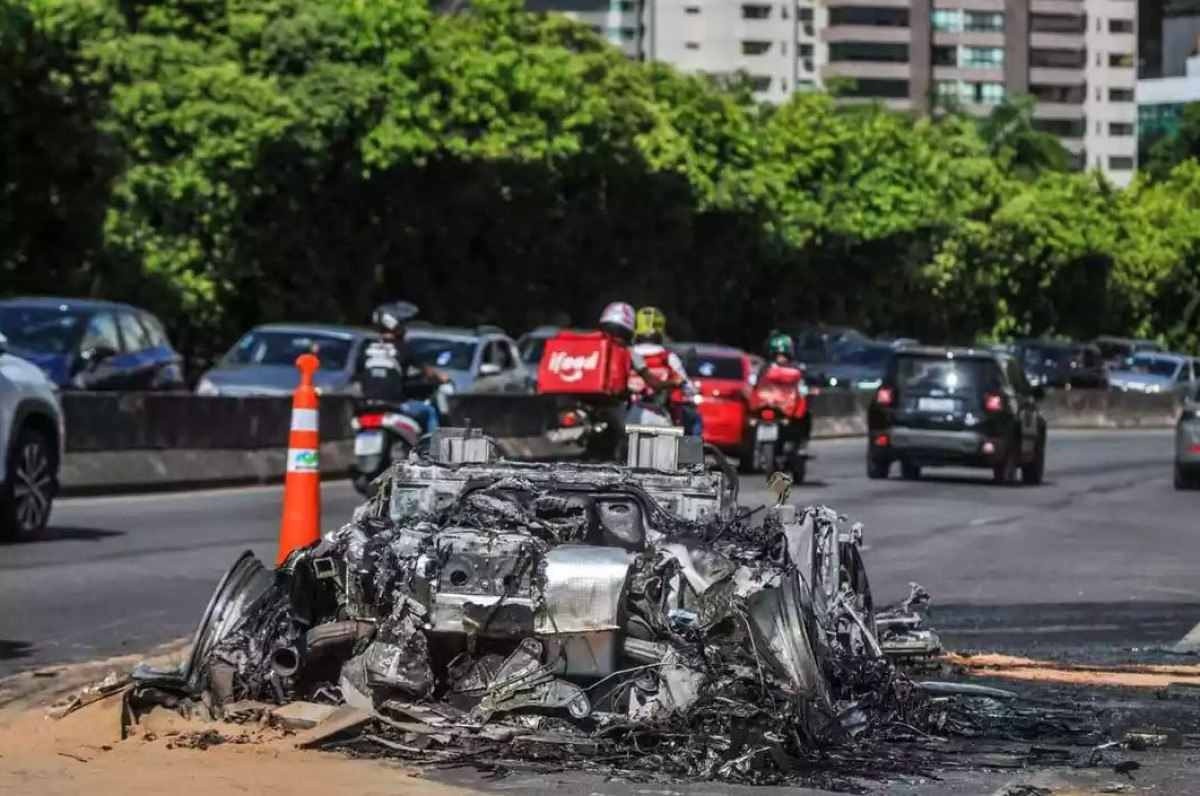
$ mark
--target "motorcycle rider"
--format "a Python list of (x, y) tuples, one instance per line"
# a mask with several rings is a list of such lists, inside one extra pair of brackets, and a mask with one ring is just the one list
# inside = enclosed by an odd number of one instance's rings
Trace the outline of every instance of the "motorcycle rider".
[(664, 346), (666, 319), (663, 312), (655, 306), (645, 306), (636, 312), (634, 335), (635, 343), (631, 352), (632, 368), (645, 381), (647, 394), (666, 402), (672, 389), (680, 389), (684, 402), (677, 408), (678, 418), (686, 434), (692, 436), (702, 436), (702, 419), (694, 404), (695, 390), (678, 355)]
[(365, 400), (394, 406), (420, 424), (427, 434), (432, 434), (439, 426), (438, 411), (429, 402), (407, 399), (407, 373), (410, 368), (419, 370), (426, 379), (441, 384), (449, 381), (449, 375), (437, 369), (408, 359), (405, 343), (405, 333), (408, 322), (418, 314), (418, 307), (408, 302), (398, 301), (380, 305), (372, 313), (372, 323), (379, 329), (380, 337), (368, 345), (365, 354), (364, 374), (362, 380), (362, 395)]
[[(795, 360), (795, 344), (791, 335), (781, 332), (773, 332), (767, 340), (765, 360), (755, 376), (755, 389), (773, 384), (778, 388), (786, 385), (787, 389), (795, 389), (797, 395), (793, 397), (794, 407), (791, 413), (794, 418), (803, 415), (807, 410), (807, 389), (804, 384), (802, 365)], [(806, 438), (806, 428), (794, 423), (787, 427), (785, 433), (794, 440)]]
[(795, 360), (795, 345), (791, 336), (785, 333), (775, 332), (768, 339), (766, 346), (766, 359), (761, 371), (768, 369), (772, 364), (782, 367), (800, 369), (799, 365)]

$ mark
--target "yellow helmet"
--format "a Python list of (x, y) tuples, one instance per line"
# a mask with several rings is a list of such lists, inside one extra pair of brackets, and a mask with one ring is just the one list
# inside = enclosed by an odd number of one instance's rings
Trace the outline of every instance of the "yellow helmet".
[(656, 307), (647, 306), (637, 309), (635, 321), (635, 336), (639, 338), (646, 337), (661, 337), (665, 335), (666, 325), (666, 318), (662, 311)]

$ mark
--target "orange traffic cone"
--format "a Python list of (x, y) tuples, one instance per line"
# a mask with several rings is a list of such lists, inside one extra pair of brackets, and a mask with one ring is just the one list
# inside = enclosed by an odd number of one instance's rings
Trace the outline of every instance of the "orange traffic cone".
[(313, 376), (319, 365), (319, 359), (310, 353), (297, 357), (296, 365), (300, 373), (300, 382), (294, 393), (282, 517), (276, 566), (281, 565), (293, 551), (317, 542), (320, 537), (320, 487), (318, 409), (318, 397), (313, 384)]

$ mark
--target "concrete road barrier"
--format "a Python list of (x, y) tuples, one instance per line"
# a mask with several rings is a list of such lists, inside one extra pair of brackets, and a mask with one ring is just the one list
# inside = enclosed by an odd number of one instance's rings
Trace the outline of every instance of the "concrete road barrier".
[[(211, 398), (180, 394), (134, 393), (64, 393), (63, 401), (68, 431), (61, 480), (67, 492), (97, 492), (244, 483), (265, 483), (283, 479), (290, 410), (289, 398)], [(454, 396), (448, 424), (480, 427), (498, 439), (502, 453), (512, 459), (568, 458), (579, 454), (579, 446), (550, 443), (545, 437), (567, 399), (556, 396), (490, 394)], [(1051, 391), (1040, 405), (1051, 429), (1171, 428), (1178, 418), (1179, 401), (1172, 395), (1087, 390)], [(812, 396), (813, 435), (816, 439), (863, 436), (866, 431), (866, 408), (871, 395), (832, 391)], [(330, 477), (347, 474), (352, 461), (352, 399), (326, 396), (321, 403), (322, 472)]]
[[(60, 474), (64, 493), (68, 495), (116, 493), (157, 489), (177, 489), (250, 484), (281, 483), (286, 469), (287, 448), (278, 447), (259, 449), (216, 449), (142, 450), (66, 452)], [(353, 457), (353, 441), (337, 440), (321, 444), (320, 465), (322, 477), (340, 478), (348, 476)]]

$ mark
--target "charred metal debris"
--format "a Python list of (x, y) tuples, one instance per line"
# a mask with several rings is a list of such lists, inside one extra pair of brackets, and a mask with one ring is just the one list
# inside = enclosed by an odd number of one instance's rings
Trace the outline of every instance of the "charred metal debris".
[[(760, 783), (789, 782), (827, 769), (826, 784), (836, 785), (838, 765), (860, 776), (915, 764), (865, 751), (881, 739), (923, 739), (934, 733), (972, 734), (980, 715), (1006, 711), (1003, 692), (934, 694), (898, 671), (894, 659), (918, 661), (939, 651), (936, 635), (920, 626), (920, 607), (929, 597), (915, 584), (909, 600), (885, 612), (875, 610), (860, 550), (862, 530), (824, 506), (798, 509), (782, 503), (757, 512), (738, 507), (736, 475), (678, 454), (679, 439), (642, 430), (630, 446), (628, 466), (496, 462), (490, 441), (472, 432), (444, 429), (434, 440), (430, 456), (396, 464), (349, 523), (271, 571), (246, 552), (220, 583), (199, 626), (190, 657), (179, 670), (137, 669), (127, 703), (130, 721), (150, 705), (203, 709), (215, 717), (234, 704), (306, 701), (348, 705), (365, 718), (319, 740), (361, 754), (494, 768), (583, 766), (650, 775)], [(989, 708), (978, 715), (961, 710), (961, 699), (979, 699)]]

